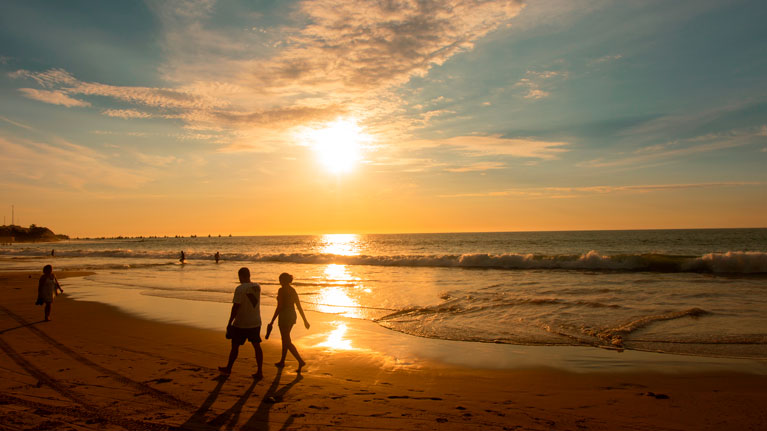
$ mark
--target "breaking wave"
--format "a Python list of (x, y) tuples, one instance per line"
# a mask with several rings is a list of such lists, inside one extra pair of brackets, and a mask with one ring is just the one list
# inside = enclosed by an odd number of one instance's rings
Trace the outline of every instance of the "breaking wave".
[[(767, 274), (767, 252), (753, 251), (730, 251), (723, 253), (709, 253), (702, 256), (686, 256), (651, 253), (604, 255), (592, 250), (579, 255), (562, 254), (556, 255), (510, 253), (506, 254), (418, 255), (373, 256), (367, 255), (344, 255), (313, 253), (270, 254), (250, 253), (240, 253), (222, 254), (222, 259), (229, 261), (361, 265), (401, 267), (430, 267), (496, 269), (554, 269), (611, 271), (688, 272), (728, 274)], [(135, 251), (127, 249), (110, 250), (76, 250), (57, 252), (57, 257), (142, 258), (177, 260), (177, 252), (157, 251)], [(0, 250), (0, 254), (8, 256), (41, 256), (40, 249), (15, 249), (11, 250)], [(211, 260), (209, 253), (197, 254), (191, 252), (186, 255), (188, 260)]]

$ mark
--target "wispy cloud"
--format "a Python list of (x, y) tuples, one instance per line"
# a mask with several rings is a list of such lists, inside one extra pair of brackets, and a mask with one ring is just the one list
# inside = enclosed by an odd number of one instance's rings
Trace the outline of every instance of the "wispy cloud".
[(134, 118), (150, 118), (153, 116), (148, 113), (132, 109), (107, 109), (101, 112), (104, 113), (102, 114), (112, 117), (131, 119)]
[(757, 142), (754, 138), (762, 137), (762, 128), (755, 130), (734, 130), (727, 133), (709, 134), (681, 140), (646, 146), (635, 150), (632, 154), (609, 158), (599, 158), (578, 164), (582, 167), (605, 167), (638, 166), (649, 162), (666, 161), (678, 159), (687, 156), (747, 145)]
[(148, 182), (150, 178), (141, 172), (120, 167), (110, 163), (106, 156), (88, 148), (70, 143), (60, 139), (54, 139), (47, 142), (24, 140), (10, 140), (0, 136), (0, 163), (4, 167), (0, 176), (2, 183), (44, 185), (48, 188), (66, 188), (84, 191), (91, 188), (107, 187), (114, 189), (135, 189)]
[(546, 71), (527, 71), (524, 78), (520, 79), (514, 86), (523, 88), (526, 92), (523, 97), (527, 99), (531, 99), (536, 100), (545, 98), (551, 95), (550, 91), (546, 91), (551, 87), (551, 80), (554, 78), (562, 78), (567, 76), (567, 72), (548, 70)]
[(453, 198), (472, 197), (502, 197), (513, 196), (535, 198), (574, 198), (588, 195), (632, 192), (637, 193), (647, 193), (691, 189), (700, 189), (729, 187), (762, 186), (763, 182), (707, 182), (701, 183), (658, 184), (634, 185), (623, 185), (619, 186), (611, 185), (588, 186), (582, 187), (545, 187), (517, 188), (495, 191), (441, 195), (441, 197)]
[(446, 171), (460, 173), (467, 172), (484, 171), (498, 169), (502, 169), (506, 167), (505, 163), (499, 162), (478, 162), (463, 166), (446, 168)]
[(499, 135), (471, 135), (453, 137), (445, 139), (411, 141), (407, 144), (407, 148), (423, 148), (445, 146), (460, 150), (474, 156), (493, 155), (501, 155), (514, 157), (550, 160), (558, 158), (561, 154), (568, 151), (566, 142), (546, 141), (529, 138), (505, 138)]
[(71, 107), (84, 107), (90, 106), (92, 105), (88, 102), (72, 98), (64, 92), (56, 90), (44, 90), (28, 88), (20, 88), (19, 90), (25, 97), (46, 103)]
[(606, 55), (602, 57), (597, 58), (592, 61), (592, 64), (598, 64), (611, 62), (619, 60), (623, 58), (623, 54), (614, 54), (612, 55)]
[(424, 76), (432, 66), (441, 64), (456, 53), (472, 48), (474, 42), (518, 14), (523, 7), (520, 1), (427, 0), (421, 1), (372, 2), (364, 0), (318, 0), (301, 2), (300, 10), (311, 23), (289, 39), (289, 47), (267, 63), (265, 78), (277, 80), (277, 85), (292, 87), (296, 84), (318, 86), (329, 89), (364, 90), (376, 89), (404, 83), (413, 76)]
[(7, 118), (8, 117), (0, 116), (0, 120), (15, 126), (28, 130), (33, 130), (33, 128), (32, 127), (27, 125)]
[[(398, 122), (390, 117), (401, 108), (391, 90), (416, 76), (424, 76), (433, 67), (464, 51), (472, 49), (476, 42), (517, 15), (524, 8), (521, 0), (408, 0), (377, 2), (362, 0), (306, 0), (299, 3), (292, 18), (295, 24), (255, 31), (249, 28), (237, 31), (212, 27), (213, 0), (178, 0), (164, 2), (150, 1), (150, 8), (161, 22), (168, 59), (160, 67), (166, 82), (179, 84), (163, 88), (113, 85), (107, 83), (82, 81), (63, 69), (53, 69), (40, 72), (21, 70), (11, 73), (12, 77), (35, 81), (43, 90), (25, 89), (27, 97), (67, 106), (89, 106), (77, 96), (100, 96), (131, 105), (125, 109), (99, 109), (106, 115), (124, 118), (145, 118), (145, 114), (160, 118), (179, 119), (194, 130), (215, 130), (221, 134), (219, 141), (226, 151), (264, 151), (292, 144), (290, 127), (328, 121), (344, 115), (356, 115), (364, 123), (383, 128), (386, 122), (389, 129), (419, 127), (431, 118), (449, 112), (434, 108), (419, 120)], [(268, 136), (269, 144), (251, 144), (242, 136)]]

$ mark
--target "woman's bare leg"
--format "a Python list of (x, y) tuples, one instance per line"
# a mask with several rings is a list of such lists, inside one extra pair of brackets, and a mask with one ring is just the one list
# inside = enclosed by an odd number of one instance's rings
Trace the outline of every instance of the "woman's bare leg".
[(282, 344), (281, 357), (279, 362), (274, 364), (279, 367), (283, 367), (285, 363), (287, 353), (289, 349), (292, 345), (290, 334), (293, 325), (287, 325), (283, 326), (279, 326), (280, 330)]

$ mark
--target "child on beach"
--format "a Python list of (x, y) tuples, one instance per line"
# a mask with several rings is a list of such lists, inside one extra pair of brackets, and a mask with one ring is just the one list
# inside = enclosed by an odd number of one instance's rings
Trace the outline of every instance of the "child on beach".
[(52, 265), (45, 265), (43, 269), (43, 274), (40, 278), (38, 284), (38, 298), (36, 304), (39, 305), (45, 304), (44, 309), (44, 321), (50, 321), (50, 315), (53, 301), (58, 289), (62, 294), (63, 291), (52, 271)]
[(287, 273), (283, 273), (278, 277), (281, 287), (278, 291), (277, 298), (278, 303), (273, 316), (267, 328), (267, 334), (271, 332), (274, 320), (279, 316), (278, 325), (281, 333), (282, 345), (281, 360), (274, 365), (280, 368), (284, 367), (287, 353), (289, 350), (298, 362), (298, 372), (306, 364), (300, 356), (296, 348), (291, 341), (290, 333), (294, 324), (296, 323), (297, 317), (294, 305), (297, 307), (304, 322), (305, 327), (309, 329), (310, 325), (306, 318), (296, 291), (290, 284), (293, 280), (293, 276)]
[(233, 298), (233, 303), (226, 331), (226, 338), (231, 339), (231, 349), (227, 365), (218, 369), (224, 375), (230, 375), (234, 363), (238, 355), (239, 347), (244, 344), (247, 339), (254, 347), (257, 364), (257, 371), (252, 377), (259, 379), (263, 377), (262, 371), (263, 353), (260, 344), (261, 340), (260, 335), (261, 324), (260, 307), (260, 298), (261, 288), (259, 284), (250, 281), (250, 272), (248, 268), (242, 267), (238, 272), (239, 279), (241, 284), (236, 287)]

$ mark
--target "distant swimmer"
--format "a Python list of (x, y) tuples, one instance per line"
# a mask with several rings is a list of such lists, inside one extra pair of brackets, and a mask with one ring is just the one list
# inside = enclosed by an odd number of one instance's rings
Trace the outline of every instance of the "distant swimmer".
[(220, 253), (217, 251), (214, 256), (215, 262), (218, 263), (219, 263), (220, 257)]
[(180, 253), (180, 257), (179, 261), (182, 263), (185, 263), (185, 254), (183, 250)]

